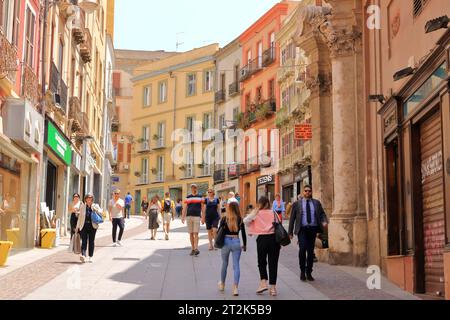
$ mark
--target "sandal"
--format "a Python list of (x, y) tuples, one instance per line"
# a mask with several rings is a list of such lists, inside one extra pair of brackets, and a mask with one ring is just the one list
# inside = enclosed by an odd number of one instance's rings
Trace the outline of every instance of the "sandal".
[(276, 288), (271, 288), (270, 291), (270, 296), (277, 296), (277, 292)]
[(262, 294), (268, 290), (268, 287), (261, 287), (256, 291), (256, 295), (257, 293), (258, 295)]

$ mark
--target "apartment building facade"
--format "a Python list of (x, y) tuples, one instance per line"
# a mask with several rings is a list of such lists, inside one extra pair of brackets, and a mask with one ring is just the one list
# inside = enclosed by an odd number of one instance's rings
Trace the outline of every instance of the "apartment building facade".
[(170, 192), (172, 199), (183, 199), (190, 191), (190, 184), (197, 183), (200, 194), (206, 194), (207, 189), (213, 187), (213, 174), (214, 168), (212, 161), (214, 152), (213, 135), (209, 129), (213, 129), (214, 97), (214, 56), (218, 50), (218, 45), (214, 44), (169, 57), (136, 68), (132, 79), (134, 92), (132, 115), (132, 134), (135, 139), (132, 147), (131, 176), (135, 202), (139, 203), (144, 196), (150, 199), (155, 195), (163, 197), (165, 192)]

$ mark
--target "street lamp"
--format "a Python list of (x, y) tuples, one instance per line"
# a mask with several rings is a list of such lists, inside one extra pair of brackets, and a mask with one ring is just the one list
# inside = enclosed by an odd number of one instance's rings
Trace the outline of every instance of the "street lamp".
[(425, 26), (425, 33), (430, 33), (436, 31), (440, 29), (448, 29), (448, 25), (450, 21), (449, 17), (446, 15), (428, 21)]
[(407, 77), (415, 73), (416, 69), (411, 67), (407, 67), (407, 68), (402, 69), (394, 74), (394, 81), (398, 81), (399, 80)]
[(380, 94), (376, 94), (372, 95), (369, 95), (369, 102), (378, 102), (382, 104), (384, 104), (386, 100), (386, 97), (384, 95)]

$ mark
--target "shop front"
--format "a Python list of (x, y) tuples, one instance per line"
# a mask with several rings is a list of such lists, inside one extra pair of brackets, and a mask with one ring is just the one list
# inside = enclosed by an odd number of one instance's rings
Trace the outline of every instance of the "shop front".
[(387, 274), (390, 280), (406, 290), (416, 293), (422, 293), (433, 296), (450, 298), (450, 146), (449, 48), (445, 48), (449, 40), (449, 32), (439, 49), (433, 52), (402, 89), (397, 97), (389, 99), (378, 113), (382, 116), (384, 149), (383, 154), (385, 165), (385, 188), (387, 231), (386, 229), (387, 244), (385, 262)]
[(273, 175), (265, 175), (258, 178), (257, 179), (257, 183), (256, 181), (257, 189), (256, 198), (258, 199), (263, 196), (267, 197), (271, 203), (275, 200), (275, 176)]
[[(302, 192), (303, 188), (307, 185), (312, 186), (312, 173), (311, 166), (308, 166), (304, 167), (295, 169), (294, 174), (293, 194), (296, 197), (303, 194)], [(314, 191), (313, 189), (313, 193), (314, 195)]]
[(282, 200), (287, 203), (292, 201), (294, 197), (294, 176), (292, 172), (291, 172), (284, 174), (280, 174), (280, 182), (282, 193), (281, 191)]
[(39, 160), (43, 151), (43, 143), (44, 121), (42, 116), (28, 102), (21, 99), (14, 99), (8, 98), (3, 109), (3, 127), (5, 135), (0, 134), (0, 241), (13, 241), (13, 249), (28, 248), (34, 247), (37, 225), (36, 225), (38, 185)]
[(239, 193), (239, 181), (237, 180), (230, 180), (223, 183), (215, 185), (214, 188), (216, 195), (216, 197), (221, 197), (222, 199), (226, 199), (228, 195), (229, 192)]
[(65, 235), (69, 226), (68, 219), (68, 206), (70, 178), (70, 168), (72, 165), (72, 147), (70, 141), (62, 132), (55, 123), (48, 119), (45, 121), (45, 138), (44, 155), (43, 159), (44, 163), (44, 169), (41, 199), (41, 219), (40, 228), (55, 228), (60, 225), (60, 230), (57, 230), (57, 235), (61, 232), (60, 234)]

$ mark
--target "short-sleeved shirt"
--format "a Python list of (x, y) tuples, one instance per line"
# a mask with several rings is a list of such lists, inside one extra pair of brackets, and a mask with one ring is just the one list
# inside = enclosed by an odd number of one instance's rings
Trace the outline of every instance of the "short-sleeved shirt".
[[(123, 212), (123, 208), (125, 205), (125, 204), (124, 200), (119, 198), (117, 201), (117, 202), (112, 199), (110, 201), (110, 206), (112, 207), (111, 212), (111, 217), (117, 219), (122, 218), (124, 217)], [(122, 209), (118, 209), (115, 204), (120, 204), (118, 205), (122, 206)]]
[(127, 195), (125, 198), (125, 205), (130, 205), (133, 199), (131, 195)]
[(175, 202), (169, 198), (165, 198), (167, 199), (161, 200), (161, 206), (163, 211), (164, 209), (165, 203), (166, 201), (170, 201), (170, 208), (172, 212), (175, 208)]
[(187, 206), (187, 216), (201, 217), (202, 205), (203, 202), (204, 204), (204, 199), (199, 194), (195, 195), (189, 194), (191, 195), (188, 195), (185, 201), (185, 203)]
[(216, 198), (215, 197), (212, 201), (208, 198), (206, 198), (204, 204), (205, 202), (206, 208), (206, 215), (211, 216), (219, 215), (218, 214), (218, 208), (220, 204), (220, 201)]

